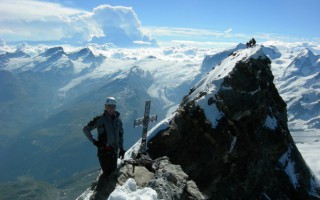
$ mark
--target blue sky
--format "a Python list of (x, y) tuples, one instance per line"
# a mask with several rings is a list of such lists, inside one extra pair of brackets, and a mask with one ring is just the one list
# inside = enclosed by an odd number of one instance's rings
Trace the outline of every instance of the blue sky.
[[(259, 41), (278, 40), (289, 42), (320, 42), (320, 28), (319, 24), (320, 14), (319, 10), (320, 6), (320, 0), (273, 0), (265, 1), (243, 0), (230, 0), (226, 1), (210, 0), (163, 0), (159, 1), (145, 0), (50, 0), (43, 1), (31, 0), (1, 0), (0, 9), (6, 9), (0, 18), (0, 38), (6, 41), (41, 40), (65, 40), (69, 41), (90, 40), (95, 36), (100, 39), (105, 36), (106, 32), (114, 32), (113, 38), (122, 34), (118, 41), (127, 41), (131, 40), (137, 43), (154, 43), (153, 38), (161, 45), (166, 45), (182, 43), (193, 44), (206, 44), (210, 45), (246, 42), (249, 38), (254, 37)], [(112, 27), (105, 25), (111, 21), (101, 19), (111, 18), (115, 16), (118, 18), (113, 22), (120, 25), (111, 31)], [(96, 8), (104, 3), (112, 7), (100, 7), (98, 16)], [(97, 41), (102, 42), (112, 42), (113, 40), (105, 39)], [(116, 6), (123, 6), (116, 9), (111, 9)], [(13, 9), (15, 5), (21, 9)], [(132, 35), (127, 32), (132, 30)], [(128, 6), (131, 9), (123, 9)], [(105, 27), (99, 30), (99, 26)], [(124, 27), (126, 28), (119, 32)], [(23, 31), (29, 29), (30, 31)]]
[[(246, 0), (230, 0), (226, 1), (212, 0), (164, 0), (160, 1), (142, 0), (117, 0), (109, 1), (103, 0), (87, 1), (69, 0), (64, 4), (87, 10), (89, 10), (101, 4), (120, 5), (132, 7), (138, 16), (144, 26), (161, 26), (191, 28), (218, 30), (226, 30), (231, 28), (240, 32), (258, 32), (284, 34), (300, 37), (314, 37), (319, 36), (320, 2), (319, 0), (270, 0), (266, 1)], [(62, 3), (65, 1), (55, 1)]]

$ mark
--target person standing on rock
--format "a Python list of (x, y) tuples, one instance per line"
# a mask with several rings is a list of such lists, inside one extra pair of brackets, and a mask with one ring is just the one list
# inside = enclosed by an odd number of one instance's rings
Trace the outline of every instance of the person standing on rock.
[[(117, 168), (117, 156), (119, 151), (119, 158), (123, 159), (124, 157), (125, 151), (123, 147), (123, 128), (121, 119), (119, 118), (120, 114), (116, 109), (116, 99), (113, 97), (107, 97), (105, 104), (105, 109), (103, 114), (95, 117), (85, 126), (84, 125), (83, 131), (86, 136), (98, 149), (98, 156), (101, 168), (103, 172), (103, 177), (108, 177), (113, 170)], [(94, 138), (91, 132), (93, 129), (97, 129), (98, 135), (98, 139)]]

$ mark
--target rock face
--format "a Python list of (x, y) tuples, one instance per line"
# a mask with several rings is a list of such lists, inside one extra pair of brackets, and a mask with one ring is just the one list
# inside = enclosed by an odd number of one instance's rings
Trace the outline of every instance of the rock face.
[[(270, 67), (270, 60), (262, 55), (257, 57), (258, 46), (256, 52), (250, 57), (237, 58), (242, 53), (235, 53), (229, 57), (229, 61), (223, 64), (230, 64), (232, 59), (238, 59), (230, 72), (224, 75), (216, 76), (220, 84), (210, 88), (206, 91), (198, 91), (200, 87), (207, 88), (216, 80), (210, 80), (210, 73), (199, 85), (192, 89), (179, 108), (168, 129), (158, 134), (151, 139), (148, 146), (151, 157), (155, 158), (167, 155), (172, 163), (181, 165), (182, 168), (197, 185), (201, 191), (211, 199), (318, 199), (320, 190), (318, 182), (306, 164), (294, 143), (287, 126), (286, 104), (279, 95), (273, 83), (273, 77)], [(205, 113), (218, 112), (214, 120), (208, 118)], [(207, 105), (198, 102), (205, 100)]]

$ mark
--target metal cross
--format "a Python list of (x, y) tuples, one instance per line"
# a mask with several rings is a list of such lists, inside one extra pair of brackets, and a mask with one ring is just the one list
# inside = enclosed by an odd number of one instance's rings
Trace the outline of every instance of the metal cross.
[(157, 115), (153, 115), (149, 116), (150, 111), (150, 107), (151, 101), (149, 100), (150, 101), (146, 101), (145, 106), (145, 111), (144, 116), (143, 118), (139, 118), (134, 120), (134, 128), (138, 127), (139, 126), (143, 126), (143, 128), (141, 144), (139, 151), (139, 154), (143, 153), (146, 151), (147, 147), (147, 135), (148, 125), (150, 122), (154, 122), (157, 121)]

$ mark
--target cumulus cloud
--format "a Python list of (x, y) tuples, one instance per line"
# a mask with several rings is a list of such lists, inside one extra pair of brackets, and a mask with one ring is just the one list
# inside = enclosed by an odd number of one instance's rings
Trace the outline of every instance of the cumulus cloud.
[(143, 32), (141, 28), (141, 24), (133, 9), (129, 7), (102, 5), (96, 8), (91, 12), (81, 10), (72, 8), (68, 8), (56, 3), (42, 2), (34, 0), (0, 0), (0, 38), (9, 41), (62, 41), (70, 43), (79, 44), (90, 42), (101, 44), (108, 43), (112, 43), (117, 46), (123, 47), (147, 45), (152, 46), (157, 45), (157, 42)]
[(143, 33), (141, 29), (141, 23), (132, 8), (127, 7), (117, 6), (101, 5), (93, 10), (92, 19), (102, 26), (101, 27), (103, 34), (101, 37), (94, 36), (92, 41), (99, 43), (105, 43), (114, 42), (119, 45), (124, 46), (131, 43), (133, 44), (156, 45), (156, 40), (151, 40), (149, 36)]

